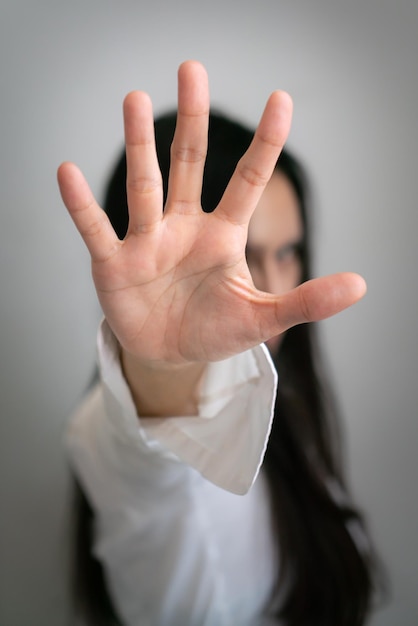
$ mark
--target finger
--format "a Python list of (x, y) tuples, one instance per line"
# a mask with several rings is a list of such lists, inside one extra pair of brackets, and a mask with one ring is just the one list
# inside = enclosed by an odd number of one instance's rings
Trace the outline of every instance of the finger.
[(63, 163), (58, 170), (57, 177), (62, 198), (94, 261), (105, 261), (119, 248), (120, 242), (107, 216), (97, 203), (81, 171), (73, 163)]
[(323, 320), (340, 312), (354, 304), (365, 295), (367, 288), (364, 279), (356, 273), (340, 273), (307, 281), (286, 294), (278, 297), (268, 296), (266, 300), (271, 302), (270, 306), (260, 307), (257, 314), (257, 324), (263, 336), (260, 340), (264, 341), (275, 335), (279, 334), (298, 324)]
[(255, 134), (250, 146), (239, 162), (216, 211), (219, 216), (223, 216), (235, 223), (244, 224), (248, 223), (265, 187), (271, 176), (290, 129), (292, 110), (292, 102), (290, 97), (286, 92), (276, 91), (270, 96)]
[(209, 112), (209, 90), (207, 72), (200, 63), (193, 61), (187, 61), (180, 66), (178, 74), (178, 110), (176, 128), (171, 149), (171, 162), (166, 211), (174, 211), (182, 213), (194, 213), (200, 211), (201, 194), (203, 173), (207, 149), (208, 120)]
[(163, 198), (161, 174), (156, 153), (153, 114), (151, 101), (148, 95), (142, 92), (133, 92), (127, 95), (123, 104), (127, 166), (127, 196), (129, 212), (129, 224), (128, 233), (141, 233), (150, 231), (162, 218), (162, 208)]

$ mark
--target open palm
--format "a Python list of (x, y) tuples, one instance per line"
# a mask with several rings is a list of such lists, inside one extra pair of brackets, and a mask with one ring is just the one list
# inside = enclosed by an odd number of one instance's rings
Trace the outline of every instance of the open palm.
[(282, 296), (274, 296), (255, 289), (245, 259), (245, 249), (249, 220), (271, 175), (290, 128), (291, 102), (287, 94), (275, 91), (270, 97), (251, 145), (240, 161), (220, 203), (212, 214), (203, 213), (200, 198), (207, 143), (209, 100), (207, 75), (203, 67), (195, 62), (185, 62), (179, 69), (178, 119), (172, 147), (168, 194), (163, 213), (161, 176), (155, 150), (152, 108), (148, 95), (135, 91), (125, 98), (124, 111), (127, 163), (127, 189), (129, 213), (129, 228), (124, 241), (119, 240), (105, 214), (95, 201), (83, 176), (77, 167), (67, 162), (60, 167), (58, 175), (62, 197), (91, 254), (93, 275), (99, 299), (108, 322), (124, 350), (138, 358), (151, 362), (177, 363), (219, 360), (252, 347), (298, 323), (325, 318), (352, 304), (364, 294), (363, 279), (353, 274), (340, 274), (310, 281)]

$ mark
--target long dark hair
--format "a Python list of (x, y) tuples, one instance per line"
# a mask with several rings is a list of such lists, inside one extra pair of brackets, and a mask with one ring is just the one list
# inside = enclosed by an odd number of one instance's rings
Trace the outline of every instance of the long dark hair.
[[(275, 417), (263, 467), (268, 479), (280, 558), (275, 596), (272, 600), (271, 611), (288, 626), (361, 626), (369, 613), (374, 589), (374, 558), (363, 519), (349, 497), (344, 474), (335, 403), (324, 375), (316, 339), (315, 324), (305, 324), (290, 329), (286, 334), (274, 359), (280, 377), (280, 390), (275, 408)], [(76, 510), (78, 518), (76, 532), (75, 596), (89, 625), (113, 625), (118, 623), (106, 586), (101, 565), (91, 554), (93, 513), (86, 497), (77, 484), (76, 491)], [(209, 128), (209, 142), (202, 194), (202, 208), (209, 213), (216, 207), (239, 159), (248, 147), (253, 135), (252, 131), (216, 112), (211, 112)], [(296, 159), (285, 149), (277, 162), (276, 169), (286, 176), (297, 194), (304, 227), (304, 237), (299, 250), (302, 268), (302, 280), (309, 280), (311, 258), (309, 237), (308, 186), (304, 170)], [(107, 188), (104, 207), (119, 237), (124, 238), (129, 225), (126, 196), (126, 161), (124, 153), (113, 172)], [(157, 150), (166, 196), (169, 168), (170, 147), (175, 127), (176, 115), (171, 113), (159, 118), (155, 124)]]

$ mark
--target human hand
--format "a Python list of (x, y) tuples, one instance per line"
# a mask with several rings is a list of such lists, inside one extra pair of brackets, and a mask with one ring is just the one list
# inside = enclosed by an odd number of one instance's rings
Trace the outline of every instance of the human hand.
[(251, 145), (239, 163), (220, 203), (213, 213), (204, 213), (201, 208), (200, 197), (207, 142), (209, 95), (207, 76), (203, 67), (195, 62), (186, 62), (179, 68), (178, 106), (177, 125), (172, 147), (168, 196), (163, 213), (161, 177), (155, 152), (152, 107), (149, 97), (141, 92), (133, 92), (125, 98), (124, 111), (127, 165), (127, 189), (129, 212), (129, 228), (124, 241), (119, 240), (105, 214), (96, 202), (82, 174), (74, 164), (65, 163), (59, 168), (58, 179), (63, 200), (91, 254), (93, 276), (99, 299), (107, 320), (123, 349), (139, 361), (164, 366), (219, 360), (243, 351), (284, 331), (295, 324), (327, 318), (356, 302), (365, 292), (364, 279), (354, 274), (339, 274), (310, 281), (283, 295), (276, 296), (255, 290), (245, 258), (245, 250), (249, 220), (271, 175), (290, 128), (292, 104), (289, 95), (276, 91), (270, 96)]

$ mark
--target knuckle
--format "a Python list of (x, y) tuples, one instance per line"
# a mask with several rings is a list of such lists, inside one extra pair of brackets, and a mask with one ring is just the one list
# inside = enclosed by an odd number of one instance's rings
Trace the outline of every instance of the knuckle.
[(172, 205), (176, 212), (177, 213), (183, 215), (195, 215), (198, 210), (200, 211), (200, 207), (196, 201), (192, 200), (178, 199), (174, 201), (173, 200)]
[(156, 231), (160, 222), (159, 218), (155, 220), (150, 222), (139, 222), (130, 224), (129, 229), (129, 234), (137, 235), (141, 235), (150, 234)]
[(199, 163), (205, 160), (206, 155), (205, 151), (197, 148), (189, 147), (179, 147), (173, 146), (172, 151), (172, 157), (178, 161), (186, 163)]
[(81, 230), (82, 236), (91, 239), (100, 235), (103, 230), (104, 223), (104, 219), (97, 219), (85, 225)]
[(282, 149), (283, 145), (283, 143), (281, 140), (277, 138), (275, 139), (273, 135), (264, 133), (261, 133), (259, 130), (257, 133), (257, 137), (260, 142), (266, 146), (270, 147), (276, 150), (278, 149)]
[(148, 194), (152, 193), (156, 191), (160, 188), (161, 184), (161, 180), (156, 178), (136, 176), (127, 178), (127, 186), (128, 192), (132, 192), (140, 194)]
[(238, 167), (238, 172), (242, 179), (248, 184), (253, 187), (264, 187), (268, 182), (271, 176), (259, 171), (255, 167), (245, 164), (240, 164)]
[(299, 298), (299, 308), (302, 316), (305, 322), (309, 322), (312, 318), (309, 304), (304, 290), (303, 285), (302, 284), (299, 288), (298, 292)]

